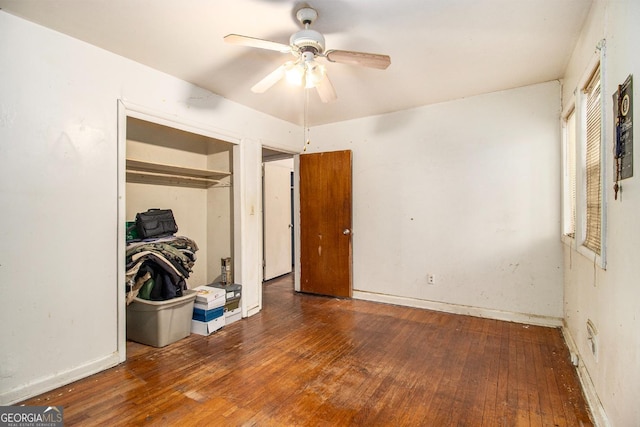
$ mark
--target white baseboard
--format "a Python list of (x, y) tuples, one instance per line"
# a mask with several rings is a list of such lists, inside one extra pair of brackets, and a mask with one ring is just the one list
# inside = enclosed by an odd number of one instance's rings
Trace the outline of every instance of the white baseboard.
[(0, 393), (0, 406), (6, 406), (14, 404), (81, 379), (119, 364), (119, 354), (116, 352), (108, 356), (88, 363), (49, 377), (37, 380), (33, 382), (8, 391), (4, 391)]
[(246, 316), (243, 314), (243, 318), (244, 317), (250, 317), (260, 312), (260, 307), (254, 307), (252, 308), (247, 310), (247, 312)]
[(572, 358), (577, 357), (578, 363), (577, 372), (583, 391), (585, 398), (590, 409), (593, 420), (596, 427), (610, 427), (610, 424), (603, 406), (598, 396), (588, 371), (582, 361), (582, 357), (573, 338), (565, 324), (562, 328), (563, 337), (572, 356)]
[(354, 290), (353, 293), (353, 298), (357, 299), (425, 309), (455, 314), (470, 315), (470, 316), (486, 318), (541, 326), (560, 327), (564, 324), (562, 318), (503, 311), (470, 306), (460, 305), (433, 301), (404, 297)]

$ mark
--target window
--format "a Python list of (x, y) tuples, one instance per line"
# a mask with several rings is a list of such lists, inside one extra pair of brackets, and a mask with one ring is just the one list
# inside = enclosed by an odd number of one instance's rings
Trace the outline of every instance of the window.
[(573, 105), (564, 117), (563, 124), (563, 162), (564, 160), (563, 170), (563, 234), (571, 238), (575, 238), (576, 218), (576, 124), (575, 109)]
[(601, 158), (601, 99), (600, 68), (597, 67), (584, 89), (585, 97), (585, 139), (586, 143), (585, 150), (585, 197), (586, 201), (584, 246), (600, 256), (601, 252), (602, 217)]
[(604, 56), (605, 40), (601, 40), (597, 45), (597, 49), (574, 91), (575, 99), (571, 99), (562, 114), (562, 211), (562, 238), (565, 243), (570, 245), (578, 252), (590, 259), (602, 269), (606, 269), (606, 227), (607, 209), (606, 170), (607, 152), (605, 148), (606, 123), (605, 119), (607, 97), (602, 85), (605, 80), (605, 69), (602, 65)]

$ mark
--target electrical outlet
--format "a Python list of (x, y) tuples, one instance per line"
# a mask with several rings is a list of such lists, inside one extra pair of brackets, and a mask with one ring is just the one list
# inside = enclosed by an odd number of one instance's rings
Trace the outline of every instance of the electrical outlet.
[(577, 353), (573, 352), (571, 352), (570, 355), (571, 362), (573, 366), (578, 367), (579, 365), (579, 357)]
[(435, 283), (435, 275), (433, 274), (427, 274), (427, 284), (432, 285), (436, 284)]

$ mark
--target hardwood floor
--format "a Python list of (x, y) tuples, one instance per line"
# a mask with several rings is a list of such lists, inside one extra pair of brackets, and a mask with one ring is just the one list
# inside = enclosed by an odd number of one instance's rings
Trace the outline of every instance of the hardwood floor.
[(161, 349), (128, 342), (126, 362), (116, 367), (24, 402), (29, 405), (63, 405), (65, 425), (80, 425), (327, 426), (353, 425), (380, 426), (592, 426), (581, 389), (559, 329), (538, 327), (361, 301), (295, 294), (290, 276), (267, 283), (264, 289), (264, 308), (261, 313), (230, 325), (207, 337), (193, 335)]

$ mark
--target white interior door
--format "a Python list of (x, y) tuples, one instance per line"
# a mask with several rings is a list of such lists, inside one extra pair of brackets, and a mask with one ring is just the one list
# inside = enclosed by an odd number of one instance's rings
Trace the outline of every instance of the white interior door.
[(291, 196), (291, 174), (293, 170), (293, 159), (287, 159), (264, 163), (264, 204), (263, 208), (264, 216), (264, 281), (292, 272), (292, 241)]

